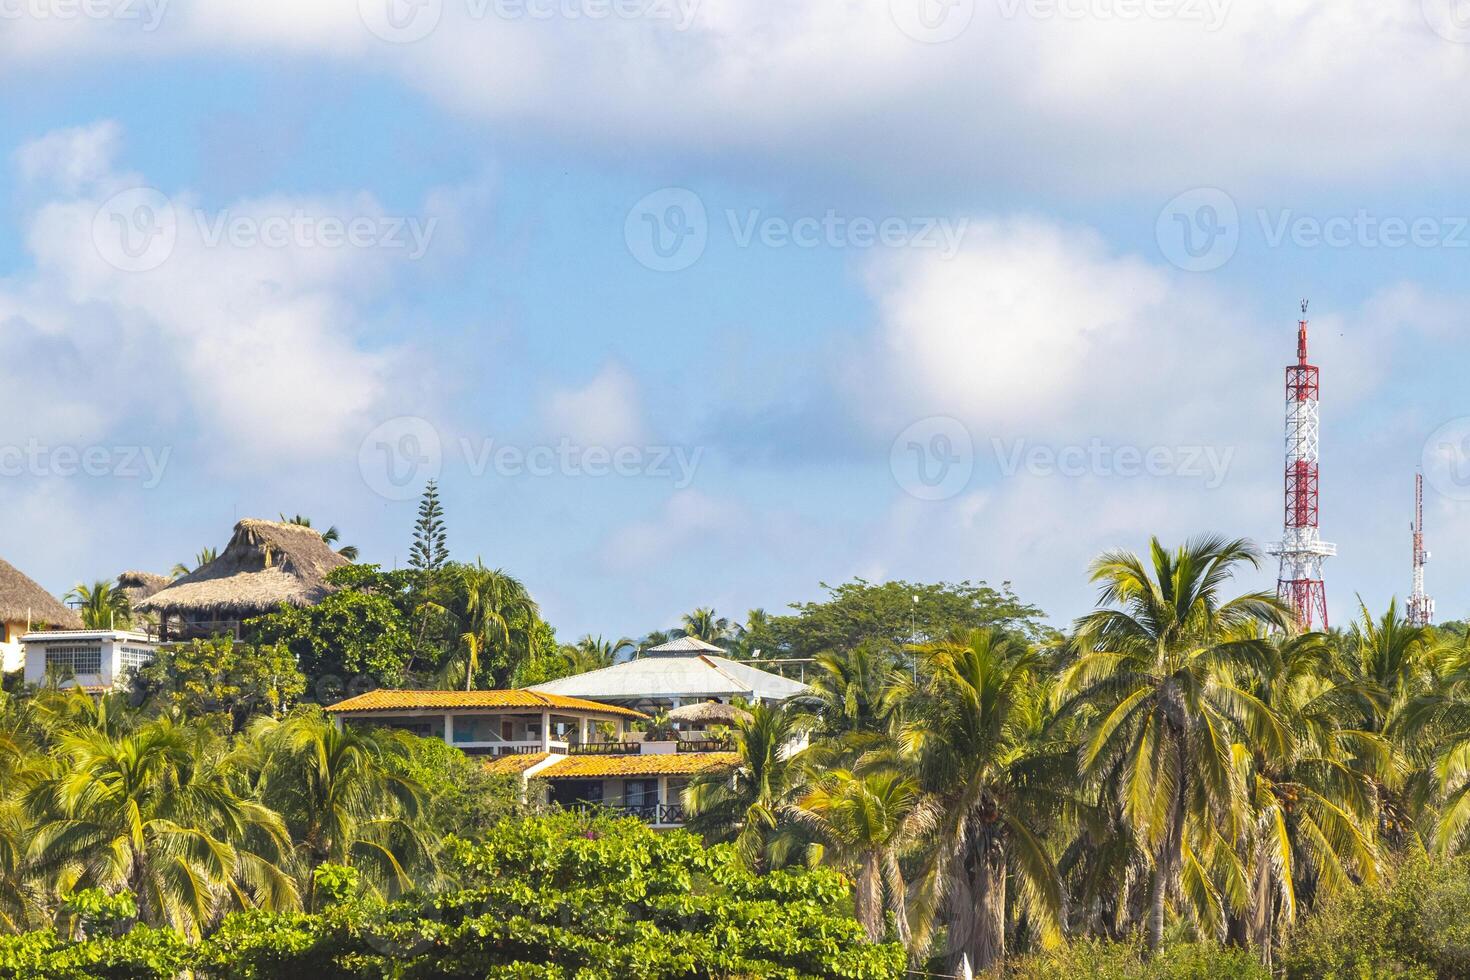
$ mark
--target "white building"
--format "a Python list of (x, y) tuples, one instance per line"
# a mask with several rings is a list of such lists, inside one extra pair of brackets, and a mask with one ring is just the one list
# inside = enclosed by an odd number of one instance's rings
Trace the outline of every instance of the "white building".
[(807, 684), (726, 657), (723, 649), (693, 637), (682, 637), (645, 651), (642, 656), (612, 666), (535, 685), (530, 690), (628, 706), (651, 714), (672, 708), (711, 701), (729, 703), (738, 698), (748, 704), (779, 703), (807, 692)]
[(109, 691), (127, 680), (129, 674), (153, 659), (160, 644), (147, 634), (128, 630), (82, 630), (28, 632), (19, 639), (25, 654), (25, 683), (44, 684), (49, 673), (61, 678), (63, 687), (79, 686), (89, 691), (100, 692)]

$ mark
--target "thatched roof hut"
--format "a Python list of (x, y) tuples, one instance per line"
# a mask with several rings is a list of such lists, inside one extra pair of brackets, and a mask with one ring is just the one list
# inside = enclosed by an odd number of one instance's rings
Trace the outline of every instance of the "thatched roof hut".
[(707, 701), (682, 706), (670, 710), (667, 714), (668, 721), (682, 723), (732, 726), (740, 722), (750, 720), (751, 716), (750, 712), (731, 704), (715, 701)]
[(63, 605), (57, 598), (47, 592), (37, 583), (0, 558), (0, 635), (4, 624), (42, 624), (63, 628), (81, 628), (81, 620), (77, 613)]
[(323, 541), (320, 532), (306, 526), (245, 518), (236, 525), (231, 539), (220, 556), (136, 604), (137, 611), (179, 616), (186, 620), (234, 621), (273, 610), (283, 604), (307, 607), (318, 602), (333, 590), (325, 578), (330, 571), (350, 563)]
[(135, 606), (144, 599), (152, 596), (170, 584), (170, 578), (158, 574), (135, 570), (122, 572), (117, 577), (117, 587), (126, 594), (131, 605)]

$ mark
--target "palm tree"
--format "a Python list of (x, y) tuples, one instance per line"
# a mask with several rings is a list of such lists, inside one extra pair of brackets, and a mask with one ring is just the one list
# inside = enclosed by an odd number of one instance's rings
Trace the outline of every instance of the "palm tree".
[(463, 612), (466, 628), (460, 636), (465, 652), (465, 690), (471, 690), (483, 656), (487, 651), (499, 654), (500, 665), (495, 669), (494, 686), (502, 686), (510, 675), (516, 654), (524, 655), (529, 652), (531, 628), (539, 614), (539, 608), (521, 582), (499, 569), (489, 569), (477, 561), (476, 565), (465, 567), (461, 583), (464, 597)]
[(574, 644), (563, 646), (561, 652), (567, 664), (570, 674), (579, 674), (612, 666), (623, 652), (632, 649), (636, 649), (636, 642), (626, 636), (610, 642), (599, 636), (595, 638), (589, 634), (584, 636)]
[(290, 846), (285, 827), (277, 813), (239, 793), (240, 779), (214, 735), (203, 728), (181, 727), (164, 716), (133, 734), (114, 738), (97, 729), (76, 729), (58, 738), (59, 765), (26, 794), (26, 811), (38, 824), (32, 848), (43, 868), (79, 887), (130, 890), (137, 897), (140, 919), (154, 925), (168, 925), (195, 936), (227, 905), (284, 909), (297, 905), (297, 890), (281, 866)]
[(171, 578), (178, 578), (202, 567), (218, 558), (218, 550), (212, 547), (204, 547), (195, 557), (193, 567), (180, 563), (175, 564), (171, 572)]
[(1246, 791), (1251, 809), (1247, 866), (1251, 873), (1248, 936), (1269, 964), (1279, 925), (1290, 926), (1303, 901), (1317, 902), (1353, 884), (1376, 880), (1378, 792), (1374, 781), (1390, 778), (1392, 747), (1380, 734), (1354, 727), (1360, 693), (1353, 684), (1333, 676), (1331, 647), (1325, 634), (1311, 633), (1274, 637), (1276, 652), (1248, 690), (1268, 710), (1251, 712), (1247, 717), (1264, 727), (1248, 727)]
[(1270, 709), (1235, 683), (1237, 678), (1259, 675), (1274, 651), (1259, 633), (1262, 626), (1284, 631), (1292, 624), (1289, 610), (1273, 595), (1252, 592), (1226, 600), (1221, 593), (1239, 566), (1258, 567), (1261, 555), (1249, 542), (1209, 536), (1189, 541), (1172, 554), (1153, 538), (1148, 566), (1134, 553), (1105, 553), (1092, 564), (1092, 578), (1101, 588), (1101, 609), (1077, 621), (1077, 659), (1062, 676), (1068, 711), (1088, 708), (1090, 727), (1080, 758), (1081, 775), (1112, 792), (1153, 861), (1146, 932), (1150, 950), (1161, 944), (1168, 895), (1181, 894), (1197, 907), (1216, 901), (1204, 863), (1207, 858), (1227, 859), (1234, 851), (1208, 832), (1186, 842), (1186, 822), (1213, 831), (1221, 818), (1238, 826), (1244, 819), (1245, 788), (1232, 760), (1232, 734), (1244, 725), (1262, 731), (1281, 728)]
[(948, 953), (955, 973), (965, 957), (977, 971), (998, 966), (1006, 952), (1008, 887), (1016, 886), (1018, 903), (1032, 925), (1048, 935), (1059, 934), (1062, 897), (1060, 877), (1041, 835), (1069, 798), (1072, 767), (1067, 744), (1049, 744), (1044, 710), (1048, 692), (1038, 683), (1039, 655), (1021, 643), (990, 630), (976, 630), (962, 643), (952, 641), (920, 647), (921, 680), (907, 693), (913, 717), (900, 728), (901, 750), (916, 763), (921, 786), (935, 796), (939, 810), (920, 900), (920, 940), (926, 944), (936, 915), (942, 914), (948, 929)]
[(300, 881), (310, 894), (313, 870), (328, 862), (360, 868), (382, 889), (392, 895), (413, 887), (408, 868), (426, 861), (426, 847), (416, 827), (423, 806), (422, 789), (396, 766), (408, 757), (408, 741), (399, 733), (350, 728), (338, 729), (329, 719), (299, 715), (286, 720), (259, 718), (249, 732), (261, 799), (284, 816), (296, 846)]
[(733, 841), (740, 859), (746, 866), (757, 870), (766, 866), (781, 814), (800, 796), (803, 780), (802, 763), (794, 752), (811, 720), (793, 706), (760, 704), (749, 710), (749, 717), (736, 722), (733, 733), (738, 760), (733, 772), (705, 773), (691, 779), (684, 792), (684, 804), (690, 827), (713, 841)]
[(717, 645), (727, 640), (731, 632), (731, 624), (727, 618), (718, 616), (712, 608), (700, 607), (682, 617), (682, 628), (684, 635)]
[(85, 626), (89, 629), (110, 629), (131, 624), (132, 614), (131, 604), (126, 592), (107, 581), (98, 581), (89, 586), (80, 582), (65, 597), (66, 601), (79, 603), (77, 610)]
[(855, 910), (871, 942), (883, 940), (885, 911), (893, 913), (900, 940), (907, 947), (911, 941), (907, 908), (907, 889), (899, 861), (902, 850), (936, 825), (937, 808), (925, 799), (914, 777), (892, 772), (855, 773), (841, 768), (827, 774), (817, 785), (787, 810), (788, 815), (814, 832), (827, 848), (824, 857), (845, 868), (856, 868)]
[[(311, 528), (312, 524), (311, 518), (298, 514), (289, 518), (281, 512), (280, 516), (281, 522)], [(355, 562), (361, 553), (356, 545), (347, 545), (336, 549), (338, 554), (349, 561)], [(323, 541), (329, 545), (336, 545), (340, 540), (340, 532), (336, 526), (332, 525), (325, 531), (320, 533)]]

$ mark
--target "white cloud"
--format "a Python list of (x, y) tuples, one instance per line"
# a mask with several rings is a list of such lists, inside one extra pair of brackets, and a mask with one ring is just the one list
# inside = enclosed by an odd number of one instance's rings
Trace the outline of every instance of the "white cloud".
[[(18, 72), (64, 48), (127, 57), (233, 53), (254, 58), (267, 48), (304, 58), (331, 57), (371, 72), (388, 71), (460, 114), (589, 146), (662, 158), (697, 147), (715, 161), (737, 153), (858, 174), (906, 189), (943, 179), (970, 188), (978, 181), (1173, 194), (1186, 187), (1217, 184), (1241, 195), (1291, 184), (1464, 174), (1469, 159), (1464, 128), (1451, 124), (1470, 108), (1466, 48), (1436, 33), (1428, 21), (1452, 0), (1385, 4), (1372, 0), (1324, 4), (1301, 0), (1185, 0), (1133, 6), (1094, 0), (977, 2), (971, 24), (946, 44), (921, 44), (899, 29), (891, 0), (757, 2), (676, 0), (651, 7), (670, 17), (593, 18), (590, 4), (402, 3), (399, 13), (442, 14), (426, 37), (403, 45), (379, 40), (363, 23), (375, 4), (295, 4), (173, 0), (156, 32), (126, 25), (9, 21), (0, 54)], [(1128, 18), (1116, 10), (1162, 10), (1165, 16)], [(533, 16), (528, 12), (566, 9), (584, 16)]]
[(16, 164), (23, 181), (52, 183), (68, 194), (73, 194), (109, 174), (120, 143), (121, 129), (114, 121), (103, 121), (90, 125), (53, 131), (22, 146), (15, 154)]
[(576, 445), (612, 448), (636, 445), (647, 436), (636, 380), (620, 365), (610, 361), (584, 387), (555, 389), (548, 395), (543, 412), (543, 421), (553, 439), (568, 438)]
[[(212, 464), (231, 471), (345, 451), (386, 412), (395, 368), (392, 353), (361, 348), (351, 332), (363, 299), (372, 295), (407, 251), (376, 245), (333, 244), (319, 233), (332, 221), (383, 219), (383, 209), (370, 196), (274, 197), (235, 201), (221, 210), (205, 209), (189, 190), (137, 200), (155, 201), (144, 213), (131, 205), (112, 213), (112, 194), (139, 181), (106, 169), (117, 129), (106, 125), (46, 136), (20, 150), (17, 159), (35, 175), (51, 174), (54, 190), (26, 216), (25, 240), (35, 268), (0, 286), (0, 318), (10, 326), (4, 341), (7, 351), (46, 350), (38, 370), (6, 357), (7, 388), (26, 393), (29, 412), (7, 416), (6, 435), (17, 438), (44, 430), (79, 426), (81, 432), (140, 413), (151, 420), (170, 412), (190, 418)], [(138, 232), (129, 222), (177, 229), (170, 249), (144, 254), (149, 267), (129, 272), (117, 236)], [(284, 229), (277, 244), (233, 237), (233, 226), (264, 236), (267, 228)], [(48, 371), (65, 371), (71, 383), (47, 383)], [(168, 242), (138, 235), (137, 242)]]

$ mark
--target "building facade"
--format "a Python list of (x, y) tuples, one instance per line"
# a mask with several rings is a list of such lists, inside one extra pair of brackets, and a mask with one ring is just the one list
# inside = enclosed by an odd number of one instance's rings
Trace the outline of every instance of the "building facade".
[(24, 681), (29, 684), (43, 684), (49, 676), (56, 676), (63, 687), (76, 686), (94, 692), (110, 691), (127, 682), (130, 674), (154, 658), (159, 643), (148, 634), (129, 630), (83, 630), (28, 632), (20, 638), (24, 651)]

